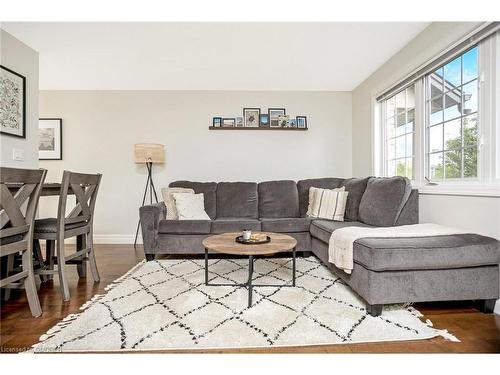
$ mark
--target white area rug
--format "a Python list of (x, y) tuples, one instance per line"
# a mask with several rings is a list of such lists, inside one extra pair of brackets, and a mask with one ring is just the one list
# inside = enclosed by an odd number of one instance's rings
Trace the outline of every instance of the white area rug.
[[(297, 259), (297, 287), (255, 287), (252, 307), (247, 307), (248, 293), (246, 287), (204, 286), (204, 260), (163, 260), (141, 263), (108, 287), (108, 294), (96, 296), (82, 307), (83, 313), (70, 315), (40, 338), (41, 342), (33, 347), (34, 351), (103, 351), (257, 347), (314, 345), (425, 339), (440, 336), (453, 340), (458, 340), (445, 330), (434, 329), (429, 321), (423, 322), (418, 318), (422, 315), (412, 307), (394, 306), (385, 307), (381, 317), (372, 317), (366, 313), (364, 301), (314, 257)], [(254, 282), (261, 284), (278, 284), (291, 282), (291, 258), (268, 258), (255, 260)], [(211, 283), (245, 282), (248, 275), (248, 260), (210, 260), (209, 276)]]

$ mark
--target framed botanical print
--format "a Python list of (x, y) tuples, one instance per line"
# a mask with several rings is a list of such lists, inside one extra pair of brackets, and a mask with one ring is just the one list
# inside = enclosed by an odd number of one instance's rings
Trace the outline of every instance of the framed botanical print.
[(285, 116), (286, 112), (284, 108), (269, 108), (268, 110), (268, 114), (270, 127), (281, 127), (280, 123), (279, 122), (279, 117), (281, 116)]
[(58, 118), (41, 118), (39, 121), (39, 160), (62, 160), (62, 119)]
[(19, 74), (1, 65), (0, 66), (0, 133), (21, 138), (26, 138), (26, 78)]
[(259, 127), (260, 119), (260, 112), (261, 112), (260, 108), (244, 108), (243, 110), (244, 124), (245, 127)]

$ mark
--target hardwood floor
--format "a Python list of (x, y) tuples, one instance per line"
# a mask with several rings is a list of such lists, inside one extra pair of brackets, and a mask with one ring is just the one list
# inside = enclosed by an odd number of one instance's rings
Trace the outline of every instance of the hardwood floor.
[[(43, 283), (39, 291), (40, 300), (44, 314), (38, 318), (32, 318), (23, 291), (13, 291), (10, 301), (1, 303), (0, 318), (0, 353), (18, 352), (25, 350), (38, 341), (39, 337), (68, 314), (79, 312), (79, 307), (97, 293), (102, 294), (106, 285), (122, 275), (143, 258), (143, 252), (140, 245), (135, 251), (132, 245), (96, 245), (97, 261), (101, 277), (100, 283), (94, 285), (89, 271), (86, 279), (78, 279), (76, 267), (68, 267), (71, 298), (69, 302), (63, 302), (59, 290), (57, 280)], [(500, 353), (500, 316), (493, 314), (482, 314), (473, 307), (471, 302), (445, 303), (418, 304), (414, 306), (424, 314), (424, 319), (430, 319), (435, 327), (447, 329), (462, 341), (458, 343), (449, 341), (442, 338), (436, 338), (428, 340), (376, 343), (277, 348), (267, 349), (213, 350), (200, 350), (196, 352), (227, 353), (231, 352), (246, 353), (417, 353)]]

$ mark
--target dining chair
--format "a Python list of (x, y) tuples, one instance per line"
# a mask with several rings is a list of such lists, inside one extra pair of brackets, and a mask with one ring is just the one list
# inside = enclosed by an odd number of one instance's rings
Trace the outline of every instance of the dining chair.
[[(62, 296), (65, 301), (70, 300), (70, 295), (65, 266), (69, 264), (78, 266), (80, 277), (85, 273), (87, 259), (89, 262), (92, 275), (95, 282), (100, 280), (96, 262), (93, 241), (93, 222), (95, 205), (102, 174), (86, 174), (64, 171), (62, 180), (57, 213), (57, 218), (46, 218), (35, 220), (34, 238), (37, 242), (35, 246), (39, 249), (39, 240), (46, 240), (46, 266), (36, 272), (41, 275), (51, 275), (58, 274)], [(66, 255), (64, 239), (77, 237), (77, 245), (76, 252)], [(66, 216), (68, 199), (69, 194), (74, 194), (76, 198), (76, 205)]]
[[(34, 276), (32, 250), (34, 227), (34, 220), (43, 183), (47, 171), (43, 169), (34, 170), (0, 167), (0, 258), (7, 257), (7, 266), (5, 277), (0, 280), (0, 288), (7, 288), (5, 291), (7, 299), (11, 288), (24, 287), (31, 312), (34, 317), (40, 316), (42, 312), (35, 283)], [(14, 268), (14, 259), (17, 254), (21, 254), (21, 266), (19, 270)]]

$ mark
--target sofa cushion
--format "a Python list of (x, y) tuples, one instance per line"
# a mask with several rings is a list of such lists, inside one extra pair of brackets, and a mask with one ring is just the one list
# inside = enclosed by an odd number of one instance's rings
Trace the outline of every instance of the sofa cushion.
[(305, 218), (261, 218), (262, 231), (281, 233), (309, 232), (310, 226), (312, 219), (307, 217)]
[(333, 231), (340, 228), (354, 226), (365, 227), (369, 227), (371, 226), (360, 222), (338, 222), (329, 220), (321, 219), (316, 219), (311, 222), (310, 230), (311, 236), (320, 240), (328, 244)]
[(193, 189), (195, 193), (199, 194), (200, 193), (204, 193), (204, 200), (205, 210), (211, 219), (214, 219), (216, 216), (216, 195), (217, 183), (213, 182), (202, 182), (180, 181), (175, 181), (171, 183), (170, 182), (169, 187), (180, 187)]
[(158, 233), (175, 234), (209, 234), (211, 229), (211, 221), (207, 220), (160, 220), (158, 228)]
[(363, 238), (355, 241), (353, 251), (354, 261), (367, 269), (375, 271), (401, 270), (446, 269), (455, 268), (474, 267), (486, 265), (494, 265), (500, 263), (500, 242), (495, 239), (475, 234), (456, 234), (456, 235), (404, 238)]
[(249, 182), (220, 182), (217, 186), (216, 198), (217, 196), (216, 210), (217, 218), (232, 217), (251, 218), (258, 219), (258, 213), (257, 183)]
[(305, 217), (308, 208), (309, 200), (309, 188), (312, 187), (327, 189), (332, 189), (340, 187), (344, 180), (340, 178), (317, 178), (313, 179), (298, 180), (297, 187), (299, 199), (299, 211), (301, 217)]
[(240, 232), (246, 229), (254, 231), (261, 231), (261, 225), (260, 221), (256, 219), (244, 218), (221, 218), (213, 221), (212, 220), (211, 233), (239, 232)]
[(359, 206), (363, 195), (366, 189), (367, 184), (369, 177), (364, 178), (350, 178), (343, 181), (340, 186), (343, 186), (348, 193), (346, 209), (345, 214), (345, 220), (357, 221), (358, 219)]
[(258, 201), (259, 213), (259, 218), (286, 218), (299, 217), (299, 209), (297, 185), (294, 181), (288, 180), (280, 180), (278, 181), (272, 181), (262, 182), (258, 184), (258, 193), (259, 197)]
[(178, 219), (178, 215), (176, 205), (174, 199), (172, 195), (174, 193), (190, 193), (194, 194), (194, 190), (186, 188), (162, 188), (161, 191), (163, 199), (166, 209), (166, 219), (173, 220)]
[(408, 178), (396, 176), (388, 178), (376, 177), (369, 178), (366, 189), (361, 200), (359, 208), (359, 221), (370, 225), (387, 227), (395, 225), (403, 208), (406, 203), (411, 192), (411, 184)]

